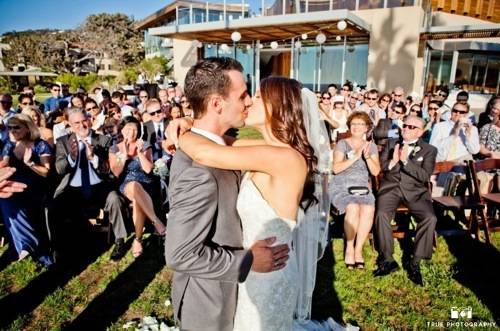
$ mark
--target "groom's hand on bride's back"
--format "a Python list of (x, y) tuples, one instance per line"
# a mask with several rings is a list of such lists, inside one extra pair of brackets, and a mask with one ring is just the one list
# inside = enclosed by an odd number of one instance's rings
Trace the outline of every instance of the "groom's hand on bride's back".
[(288, 254), (290, 250), (287, 244), (283, 244), (271, 246), (276, 240), (275, 236), (267, 239), (256, 241), (250, 249), (253, 256), (253, 260), (251, 269), (256, 272), (260, 272), (262, 273), (275, 271), (284, 268), (289, 257)]

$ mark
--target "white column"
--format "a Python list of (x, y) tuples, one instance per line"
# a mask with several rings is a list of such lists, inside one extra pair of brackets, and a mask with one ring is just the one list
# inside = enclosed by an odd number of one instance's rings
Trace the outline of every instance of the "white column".
[(254, 91), (256, 91), (259, 89), (260, 81), (260, 40), (257, 40), (255, 46), (255, 65), (254, 69), (255, 73), (255, 87)]
[(456, 73), (457, 66), (458, 62), (459, 53), (458, 51), (454, 51), (453, 54), (451, 68), (449, 83), (450, 87), (455, 83)]
[(345, 35), (344, 37), (344, 43), (342, 59), (342, 63), (341, 80), (341, 87), (343, 83), (344, 85), (345, 80), (346, 62), (346, 44), (347, 40)]

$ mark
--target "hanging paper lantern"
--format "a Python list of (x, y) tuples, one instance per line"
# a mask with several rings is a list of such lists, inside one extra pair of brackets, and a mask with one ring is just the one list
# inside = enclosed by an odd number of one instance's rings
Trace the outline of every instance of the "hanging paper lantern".
[(341, 41), (342, 37), (341, 39), (341, 36), (337, 36), (336, 39), (336, 41)]
[(301, 48), (302, 44), (301, 45), (301, 41), (296, 41), (294, 45), (295, 45), (295, 48)]
[(241, 40), (241, 34), (237, 31), (233, 31), (235, 32), (232, 32), (231, 36), (231, 40), (235, 42), (237, 42)]
[(346, 21), (342, 20), (337, 23), (337, 28), (342, 31), (343, 30), (345, 30), (347, 26), (347, 25)]
[(301, 35), (301, 38), (304, 40), (306, 40), (308, 37), (309, 36), (305, 33)]
[(320, 32), (316, 37), (316, 41), (320, 44), (323, 44), (326, 40), (326, 35), (324, 33)]
[(277, 49), (279, 45), (278, 46), (278, 42), (274, 41), (270, 43), (271, 48), (273, 49)]

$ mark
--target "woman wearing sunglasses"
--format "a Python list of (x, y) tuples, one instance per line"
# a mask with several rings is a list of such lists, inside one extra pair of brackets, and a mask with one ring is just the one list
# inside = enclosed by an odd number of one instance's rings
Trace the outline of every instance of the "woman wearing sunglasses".
[(51, 148), (47, 142), (41, 139), (39, 130), (29, 116), (25, 114), (16, 114), (8, 120), (8, 126), (10, 141), (7, 142), (2, 151), (2, 159), (0, 167), (16, 167), (16, 172), (12, 175), (11, 180), (17, 182), (27, 184), (26, 189), (21, 193), (16, 193), (6, 199), (0, 199), (0, 208), (11, 243), (10, 247), (16, 251), (19, 261), (31, 255), (45, 266), (50, 266), (53, 261), (47, 250), (43, 216), (44, 210), (45, 191), (47, 186), (46, 179), (49, 173), (52, 154)]

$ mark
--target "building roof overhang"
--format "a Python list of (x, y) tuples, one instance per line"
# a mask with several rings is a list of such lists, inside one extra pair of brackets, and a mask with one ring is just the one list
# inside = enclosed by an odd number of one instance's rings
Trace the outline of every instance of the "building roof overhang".
[(423, 40), (457, 39), (487, 38), (491, 38), (500, 37), (500, 24), (495, 24), (479, 24), (471, 25), (449, 26), (435, 26), (431, 27), (421, 30), (420, 39)]
[[(371, 26), (365, 21), (348, 10), (342, 10), (326, 11), (281, 15), (254, 17), (231, 20), (157, 27), (149, 29), (150, 35), (186, 40), (198, 40), (202, 42), (219, 43), (231, 42), (231, 32), (238, 31), (241, 35), (241, 42), (249, 42), (258, 40), (264, 42), (284, 40), (299, 36), (304, 33), (317, 33), (322, 32), (329, 38), (336, 36), (359, 37), (365, 37), (370, 34)], [(341, 31), (337, 27), (337, 23), (343, 20), (347, 22), (347, 28)]]

